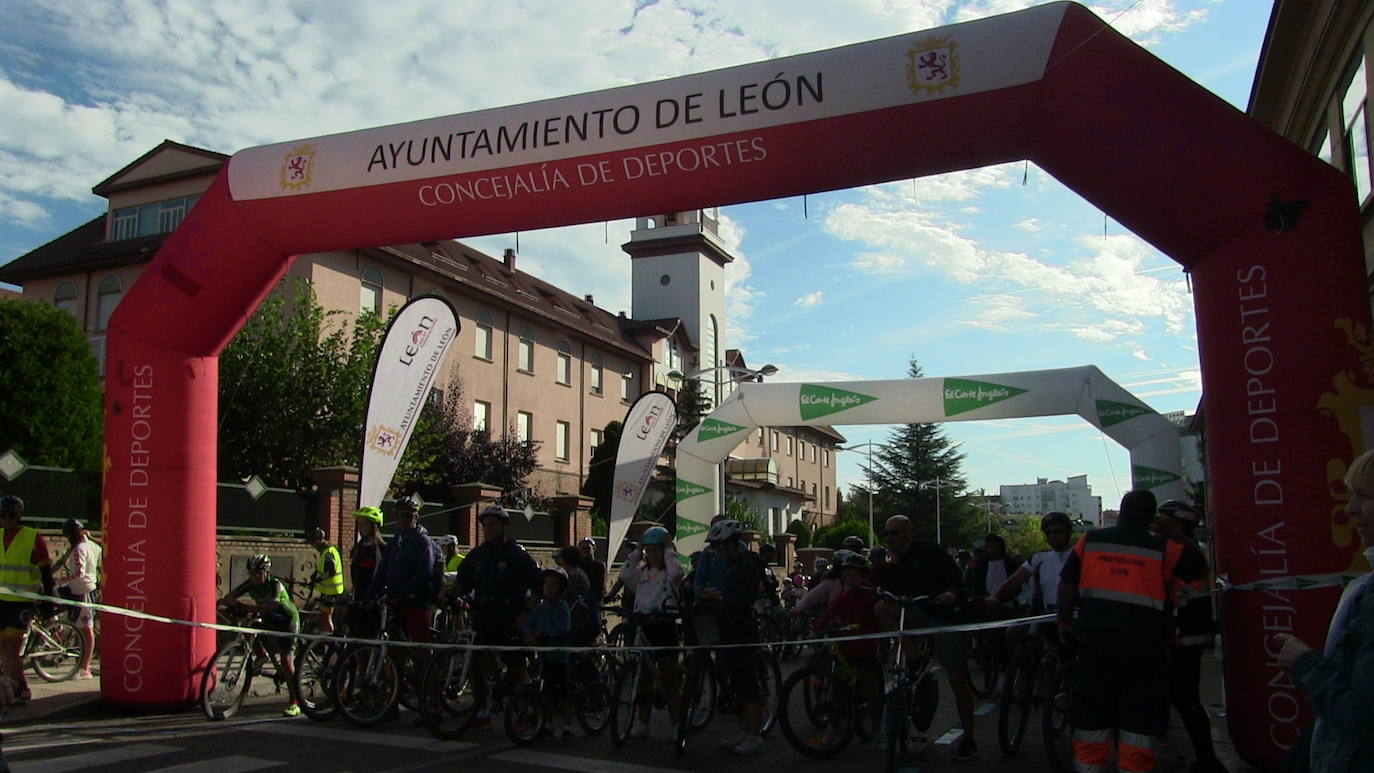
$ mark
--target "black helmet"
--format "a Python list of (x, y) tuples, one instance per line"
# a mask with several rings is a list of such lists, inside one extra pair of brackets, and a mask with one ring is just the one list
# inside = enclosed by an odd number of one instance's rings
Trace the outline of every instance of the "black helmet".
[(863, 539), (856, 535), (851, 535), (844, 538), (842, 542), (842, 547), (848, 549), (857, 553), (863, 551), (865, 547), (865, 543)]
[(0, 512), (22, 514), (24, 509), (24, 504), (21, 498), (15, 495), (6, 495), (0, 498)]
[(1072, 520), (1069, 515), (1063, 512), (1054, 511), (1049, 513), (1042, 517), (1041, 522), (1041, 527), (1042, 531), (1056, 525), (1064, 526), (1072, 530)]
[(395, 500), (395, 511), (397, 515), (401, 517), (418, 513), (419, 509), (418, 503), (412, 497), (405, 497)]
[(840, 565), (841, 570), (853, 568), (862, 570), (867, 573), (871, 568), (869, 561), (862, 555), (856, 552), (851, 552), (849, 555), (845, 556)]
[(1181, 500), (1172, 499), (1166, 501), (1158, 507), (1158, 513), (1195, 525), (1199, 524), (1202, 519), (1202, 515), (1193, 505)]
[(311, 543), (326, 540), (326, 532), (321, 528), (317, 526), (311, 528), (307, 533), (307, 541)]

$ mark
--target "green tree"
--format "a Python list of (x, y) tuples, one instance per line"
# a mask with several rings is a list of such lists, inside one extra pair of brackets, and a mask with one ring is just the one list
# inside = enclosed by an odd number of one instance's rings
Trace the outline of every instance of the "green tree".
[(795, 519), (788, 524), (786, 531), (796, 537), (795, 547), (799, 549), (810, 547), (811, 545), (812, 536), (810, 528), (800, 519)]
[(812, 541), (812, 546), (838, 549), (847, 536), (858, 536), (868, 544), (868, 525), (865, 520), (851, 519), (838, 521), (817, 531)]
[[(894, 514), (906, 514), (912, 519), (915, 536), (921, 539), (936, 540), (937, 496), (941, 541), (947, 546), (969, 545), (980, 536), (981, 514), (962, 493), (966, 485), (961, 468), (963, 456), (949, 440), (937, 423), (910, 423), (894, 429), (879, 452), (874, 454), (874, 463), (871, 469), (865, 466), (866, 478), (872, 482), (875, 528), (881, 530), (882, 521)], [(909, 378), (919, 378), (924, 374), (916, 359), (909, 362)], [(851, 501), (859, 499), (852, 494)]]
[(594, 522), (608, 525), (615, 485), (615, 462), (623, 429), (620, 421), (610, 421), (603, 430), (602, 441), (590, 458), (588, 473), (581, 490), (582, 494), (593, 499), (592, 517)]
[(0, 300), (0, 454), (12, 448), (29, 464), (89, 470), (99, 470), (103, 427), (103, 403), (98, 366), (79, 326), (71, 314), (44, 303), (27, 300)]
[(731, 497), (726, 501), (726, 516), (738, 521), (745, 530), (763, 533), (767, 531), (763, 516), (759, 511), (751, 507), (742, 499)]
[(676, 399), (677, 425), (671, 439), (680, 440), (699, 424), (703, 417), (712, 411), (711, 405), (699, 379), (685, 379)]

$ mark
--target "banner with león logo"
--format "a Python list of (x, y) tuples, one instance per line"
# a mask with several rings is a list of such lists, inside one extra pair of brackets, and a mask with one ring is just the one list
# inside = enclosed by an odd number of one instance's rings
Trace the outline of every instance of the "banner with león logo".
[(362, 441), (359, 500), (359, 506), (378, 506), (384, 498), (449, 348), (459, 330), (456, 313), (449, 301), (439, 296), (423, 295), (410, 300), (391, 321), (379, 350), (371, 384)]
[(626, 416), (616, 459), (613, 493), (609, 518), (608, 554), (612, 559), (616, 556), (650, 481), (657, 462), (676, 423), (676, 408), (672, 399), (659, 390), (643, 394), (630, 408)]

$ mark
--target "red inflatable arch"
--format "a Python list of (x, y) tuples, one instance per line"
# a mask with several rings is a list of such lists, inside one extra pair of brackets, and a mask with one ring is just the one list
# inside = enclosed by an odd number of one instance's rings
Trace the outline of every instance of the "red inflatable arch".
[[(217, 355), (298, 253), (530, 229), (802, 194), (1029, 158), (1192, 272), (1200, 340), (1220, 569), (1236, 582), (1349, 568), (1357, 559), (1340, 514), (1343, 466), (1364, 447), (1351, 390), (1366, 381), (1352, 340), (1369, 332), (1358, 213), (1350, 179), (1239, 112), (1117, 33), (1078, 4), (1057, 4), (949, 27), (698, 75), (506, 108), (247, 150), (237, 154), (118, 307), (109, 329), (105, 482), (107, 602), (182, 618), (213, 620), (214, 591)], [(1275, 632), (1293, 630), (1311, 642), (1322, 641), (1335, 590), (1232, 591), (1224, 602), (1226, 674), (1233, 735), (1250, 760), (1270, 763), (1298, 732), (1301, 699), (1273, 662)], [(104, 633), (104, 695), (117, 704), (155, 706), (189, 701), (214, 644), (212, 633), (111, 617)]]

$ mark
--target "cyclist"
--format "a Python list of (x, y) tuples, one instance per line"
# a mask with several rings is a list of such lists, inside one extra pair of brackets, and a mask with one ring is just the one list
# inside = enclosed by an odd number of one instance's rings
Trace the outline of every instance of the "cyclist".
[[(79, 520), (73, 518), (67, 520), (63, 527), (63, 533), (71, 547), (57, 563), (61, 568), (62, 579), (57, 582), (59, 593), (65, 598), (82, 602), (92, 602), (97, 588), (102, 550), (89, 536)], [(80, 607), (71, 610), (73, 623), (81, 633), (85, 644), (85, 651), (75, 679), (92, 679), (91, 664), (95, 649), (93, 610), (88, 607)]]
[[(942, 547), (933, 542), (913, 539), (912, 521), (905, 515), (894, 515), (886, 521), (882, 535), (888, 549), (888, 561), (876, 577), (878, 586), (900, 596), (930, 596), (937, 606), (953, 611), (962, 598), (962, 578), (955, 562)], [(954, 761), (977, 757), (973, 700), (969, 679), (966, 635), (957, 633), (934, 634), (933, 648), (936, 658), (944, 667), (962, 724), (963, 732), (952, 754)], [(889, 630), (895, 629), (899, 623), (900, 608), (881, 600), (874, 611)], [(918, 607), (907, 611), (907, 623), (910, 628), (929, 627), (937, 622)]]
[(844, 538), (841, 544), (841, 547), (860, 555), (864, 555), (866, 548), (863, 538), (856, 535), (849, 535)]
[(342, 561), (338, 549), (327, 542), (324, 530), (314, 526), (307, 535), (307, 539), (317, 552), (316, 567), (310, 578), (310, 585), (319, 596), (319, 620), (318, 629), (320, 633), (327, 634), (334, 632), (333, 610), (344, 594), (344, 581)]
[[(350, 553), (350, 585), (356, 598), (360, 600), (376, 576), (386, 544), (380, 530), (383, 522), (383, 515), (380, 509), (374, 506), (364, 506), (355, 511), (355, 523), (357, 539)], [(373, 610), (359, 604), (349, 608), (349, 624), (354, 634), (369, 637), (377, 635), (379, 619)]]
[[(24, 503), (17, 495), (0, 496), (0, 529), (4, 530), (0, 545), (0, 585), (13, 589), (51, 596), (56, 594), (48, 546), (36, 529), (21, 525)], [(10, 594), (0, 594), (0, 670), (14, 682), (14, 705), (26, 705), (31, 698), (31, 693), (24, 675), (22, 660), (22, 650), (29, 626), (29, 616), (36, 605), (45, 618), (57, 614), (52, 602), (36, 604), (34, 600)]]
[[(220, 602), (225, 605), (236, 604), (238, 599), (246, 595), (251, 598), (253, 603), (241, 605), (243, 610), (260, 614), (260, 620), (254, 627), (266, 630), (293, 633), (299, 632), (299, 615), (285, 583), (270, 574), (271, 558), (263, 553), (249, 556), (246, 564), (250, 578), (228, 593)], [(264, 636), (264, 646), (278, 653), (282, 662), (283, 674), (289, 689), (289, 704), (282, 712), (283, 716), (292, 717), (299, 716), (301, 712), (295, 691), (294, 668), (292, 653), (293, 638), (284, 636)]]
[(1048, 610), (1052, 611), (1056, 608), (1060, 573), (1072, 550), (1072, 522), (1070, 516), (1062, 512), (1052, 512), (1041, 518), (1041, 530), (1050, 546), (1049, 550), (1037, 552), (1028, 559), (1009, 577), (998, 585), (988, 598), (988, 603), (1003, 603), (1015, 598), (1028, 580), (1033, 580), (1032, 607), (1034, 611)]
[[(839, 563), (843, 589), (814, 624), (815, 633), (824, 634), (834, 620), (848, 624), (850, 630), (845, 633), (875, 633), (883, 629), (874, 612), (876, 598), (871, 592), (871, 568), (869, 561), (860, 554), (852, 552)], [(878, 660), (879, 643), (875, 640), (840, 642), (839, 648), (852, 667), (858, 671), (867, 696), (874, 727), (881, 727), (881, 694), (882, 672)]]
[[(739, 537), (744, 530), (739, 521), (726, 518), (711, 526), (706, 540), (714, 549), (724, 569), (723, 589), (709, 586), (698, 592), (701, 598), (716, 598), (720, 603), (719, 625), (721, 644), (758, 644), (758, 631), (753, 619), (752, 610), (765, 569), (757, 555), (748, 550)], [(724, 739), (720, 745), (742, 755), (756, 755), (766, 752), (761, 734), (762, 708), (760, 689), (754, 667), (755, 648), (732, 648), (724, 658), (725, 671), (733, 686), (739, 705), (741, 728), (739, 735)]]
[[(571, 630), (571, 616), (569, 606), (565, 598), (569, 583), (568, 575), (562, 567), (553, 567), (542, 570), (542, 591), (540, 603), (532, 609), (522, 625), (527, 644), (538, 646), (552, 646), (565, 645)], [(549, 719), (555, 707), (560, 711), (554, 733), (562, 745), (573, 742), (571, 703), (568, 698), (568, 669), (569, 653), (565, 651), (549, 651), (539, 653), (543, 679), (542, 687), (545, 720)]]
[(595, 558), (595, 540), (591, 537), (584, 537), (579, 542), (578, 547), (581, 553), (581, 561), (580, 565), (587, 575), (591, 589), (592, 611), (599, 629), (602, 624), (602, 602), (606, 592), (605, 584), (607, 573), (607, 566)]
[[(510, 515), (499, 505), (491, 505), (480, 512), (479, 519), (485, 541), (469, 553), (458, 569), (456, 583), (459, 593), (472, 593), (472, 620), (477, 645), (508, 645), (525, 617), (527, 596), (542, 588), (542, 575), (535, 562), (518, 542), (505, 534)], [(506, 653), (501, 657), (517, 679), (524, 666), (523, 658), (517, 654)], [(490, 727), (490, 718), (485, 708), (474, 718), (473, 727), (479, 729)]]
[(1002, 582), (1016, 572), (1023, 562), (1007, 555), (1005, 539), (998, 534), (988, 533), (984, 538), (982, 556), (981, 560), (975, 560), (965, 571), (967, 591), (970, 595), (976, 597), (985, 597), (993, 595)]
[(434, 572), (437, 556), (434, 546), (425, 528), (419, 524), (418, 506), (410, 498), (397, 501), (396, 518), (397, 536), (387, 544), (376, 573), (366, 592), (367, 598), (383, 598), (397, 609), (403, 631), (411, 642), (429, 642), (431, 638), (429, 625), (441, 575)]
[(796, 613), (818, 613), (824, 611), (842, 590), (841, 569), (843, 562), (857, 553), (846, 549), (839, 549), (832, 555), (833, 561), (826, 563), (826, 575), (822, 578), (819, 573), (821, 559), (817, 559), (818, 571), (817, 578), (813, 579), (812, 586), (801, 598), (793, 610)]
[(444, 567), (443, 571), (446, 573), (456, 573), (465, 556), (458, 551), (458, 541), (456, 536), (452, 535), (444, 535), (439, 538), (439, 542), (443, 555)]
[[(634, 605), (632, 611), (632, 621), (640, 628), (649, 644), (656, 647), (676, 647), (679, 643), (676, 626), (670, 615), (678, 609), (677, 590), (683, 579), (682, 571), (666, 529), (661, 526), (653, 526), (646, 530), (641, 539), (642, 548), (636, 550), (627, 557), (619, 576), (627, 588), (633, 588)], [(656, 654), (664, 686), (670, 716), (675, 726), (680, 720), (680, 687), (677, 672), (677, 652), (661, 649)], [(643, 738), (648, 736), (654, 682), (646, 676), (641, 682), (638, 711), (641, 725), (631, 728), (630, 738)]]
[(757, 611), (764, 616), (775, 616), (783, 612), (780, 596), (780, 584), (778, 578), (768, 567), (772, 565), (776, 552), (775, 546), (770, 543), (764, 543), (759, 548), (758, 555), (764, 567), (763, 578), (759, 590), (759, 598), (756, 604)]

